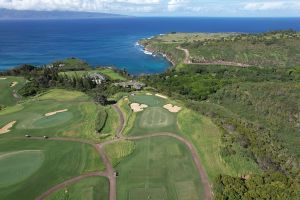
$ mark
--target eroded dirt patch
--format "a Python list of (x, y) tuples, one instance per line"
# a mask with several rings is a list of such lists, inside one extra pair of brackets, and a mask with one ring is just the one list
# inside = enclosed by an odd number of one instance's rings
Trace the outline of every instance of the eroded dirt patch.
[(17, 82), (13, 81), (10, 86), (10, 87), (14, 87), (19, 83)]

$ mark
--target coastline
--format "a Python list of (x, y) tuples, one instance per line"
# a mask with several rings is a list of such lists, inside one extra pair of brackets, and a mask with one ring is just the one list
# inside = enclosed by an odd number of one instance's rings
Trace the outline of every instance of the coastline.
[[(176, 65), (176, 64), (172, 59), (171, 57), (164, 53), (159, 51), (157, 51), (141, 44), (140, 44), (139, 41), (136, 42), (136, 46), (139, 46), (144, 53), (145, 54), (154, 56), (154, 57), (158, 55), (163, 57), (164, 58), (170, 63), (171, 63), (171, 66), (169, 67), (175, 67)], [(149, 38), (151, 38), (155, 37), (153, 36), (151, 37)]]

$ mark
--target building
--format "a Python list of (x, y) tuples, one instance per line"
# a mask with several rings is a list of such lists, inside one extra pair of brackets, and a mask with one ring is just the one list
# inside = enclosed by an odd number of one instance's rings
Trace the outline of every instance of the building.
[(92, 80), (94, 82), (98, 85), (106, 81), (106, 78), (101, 74), (97, 73), (93, 73), (93, 74), (88, 75)]
[(126, 82), (122, 82), (116, 83), (113, 85), (118, 86), (125, 88), (132, 88), (138, 90), (144, 89), (142, 88), (146, 86), (144, 83), (138, 82), (134, 80), (133, 80)]

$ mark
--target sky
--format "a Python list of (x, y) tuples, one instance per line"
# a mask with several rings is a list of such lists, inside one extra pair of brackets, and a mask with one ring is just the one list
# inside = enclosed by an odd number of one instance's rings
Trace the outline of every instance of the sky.
[(62, 10), (77, 11), (100, 12), (121, 14), (137, 16), (199, 16), (222, 17), (300, 17), (300, 0), (0, 0), (0, 8), (23, 10)]

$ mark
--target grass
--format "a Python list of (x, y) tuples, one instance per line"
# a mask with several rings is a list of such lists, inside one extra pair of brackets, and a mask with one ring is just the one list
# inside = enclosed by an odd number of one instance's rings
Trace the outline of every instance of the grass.
[[(50, 91), (47, 93), (18, 105), (0, 111), (0, 127), (12, 121), (17, 121), (16, 125), (11, 130), (9, 133), (1, 135), (1, 137), (7, 137), (24, 136), (26, 133), (34, 136), (40, 136), (47, 135), (51, 137), (57, 136), (74, 137), (79, 137), (97, 140), (101, 140), (100, 135), (96, 133), (95, 123), (97, 118), (97, 114), (96, 110), (103, 111), (98, 104), (96, 104), (86, 95), (80, 92), (55, 89)], [(106, 125), (106, 132), (113, 131), (117, 120), (110, 119)], [(43, 116), (47, 113), (63, 109), (68, 109), (68, 111), (48, 117)], [(109, 114), (113, 117), (112, 113)]]
[[(6, 185), (1, 184), (0, 191), (1, 199), (33, 199), (44, 192), (51, 187), (68, 179), (79, 175), (83, 173), (88, 172), (104, 170), (104, 165), (101, 161), (95, 149), (89, 145), (72, 142), (27, 140), (10, 140), (2, 139), (0, 142), (0, 150), (1, 156), (13, 152), (27, 152), (14, 154), (6, 158), (10, 158), (5, 163), (1, 163), (1, 170), (15, 170), (10, 176), (1, 176), (1, 183), (6, 183)], [(25, 177), (21, 174), (26, 169), (30, 170), (30, 178)], [(35, 154), (27, 154), (31, 151), (35, 151)], [(13, 185), (11, 185), (11, 180), (15, 181)], [(15, 166), (10, 164), (15, 163)]]
[(136, 113), (134, 113), (131, 109), (129, 105), (130, 102), (128, 98), (127, 97), (120, 99), (118, 102), (118, 104), (124, 115), (126, 122), (123, 132), (124, 135), (127, 135), (134, 125), (136, 118)]
[(107, 118), (104, 126), (101, 132), (101, 135), (109, 135), (111, 139), (116, 134), (116, 130), (119, 124), (119, 117), (117, 112), (110, 106), (109, 105), (106, 109), (107, 114)]
[(150, 138), (137, 141), (135, 150), (131, 156), (125, 158), (116, 168), (119, 173), (117, 181), (118, 185), (117, 190), (117, 198), (127, 200), (146, 200), (151, 199), (160, 200), (189, 199), (203, 199), (203, 189), (195, 167), (192, 160), (190, 153), (184, 145), (176, 140), (171, 138), (161, 137)]
[(0, 174), (1, 178), (0, 181), (0, 188), (10, 186), (26, 179), (36, 172), (40, 167), (42, 164), (44, 160), (44, 155), (42, 151), (36, 150), (34, 151), (22, 151), (12, 152), (0, 155)]
[(112, 80), (126, 80), (126, 78), (122, 76), (122, 75), (117, 72), (116, 73), (113, 69), (105, 68), (97, 68), (99, 69), (91, 70), (73, 71), (62, 72), (58, 74), (62, 75), (66, 74), (68, 76), (77, 76), (81, 77), (82, 76), (91, 74), (96, 73), (101, 73), (107, 76)]
[(251, 174), (259, 172), (259, 168), (255, 163), (248, 161), (244, 158), (242, 156), (236, 155), (229, 158), (229, 157), (224, 160), (220, 157), (221, 139), (221, 131), (210, 119), (188, 109), (184, 109), (178, 116), (178, 123), (181, 133), (191, 141), (192, 141), (197, 149), (202, 163), (207, 173), (211, 182), (215, 178), (220, 174), (237, 175)]
[(128, 156), (134, 152), (135, 146), (134, 142), (130, 141), (119, 141), (106, 146), (105, 145), (105, 150), (109, 159), (113, 166), (117, 166), (123, 158), (127, 157)]
[(108, 180), (104, 177), (90, 177), (82, 180), (81, 181), (70, 186), (60, 190), (52, 194), (47, 198), (45, 199), (50, 200), (83, 200), (81, 199), (88, 200), (107, 200), (109, 199), (109, 195), (108, 193), (109, 189), (109, 185)]
[[(22, 77), (18, 77), (8, 76), (6, 77), (0, 77), (1, 78), (7, 78), (5, 79), (0, 79), (0, 105), (9, 106), (15, 105), (21, 98), (17, 98), (13, 96), (14, 91), (16, 92), (24, 85), (25, 81), (26, 80)], [(12, 82), (18, 82), (18, 84), (13, 87), (10, 87)]]

